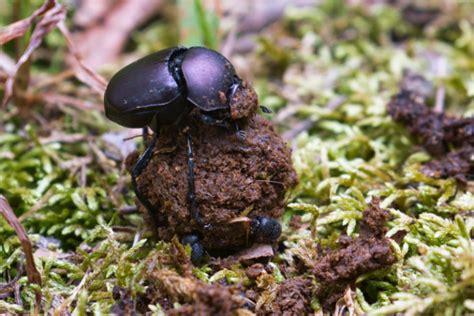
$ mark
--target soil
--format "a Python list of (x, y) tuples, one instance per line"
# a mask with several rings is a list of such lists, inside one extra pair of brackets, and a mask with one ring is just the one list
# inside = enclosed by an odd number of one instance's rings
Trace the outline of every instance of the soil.
[(233, 120), (236, 120), (250, 117), (257, 111), (258, 105), (258, 97), (254, 89), (250, 86), (248, 82), (243, 81), (241, 87), (237, 93), (235, 93), (233, 97), (230, 101), (230, 106), (231, 116)]
[[(317, 296), (325, 312), (332, 312), (337, 301), (342, 298), (347, 287), (352, 285), (360, 275), (389, 267), (396, 261), (389, 239), (385, 237), (386, 232), (385, 223), (389, 218), (389, 213), (379, 207), (379, 199), (375, 198), (363, 214), (358, 237), (354, 239), (343, 234), (339, 239), (340, 248), (323, 253), (303, 271), (303, 275), (289, 277), (280, 284), (276, 284), (272, 276), (273, 269), (260, 263), (253, 264), (244, 270), (249, 282), (244, 282), (237, 285), (231, 285), (226, 282), (207, 284), (193, 276), (191, 265), (182, 262), (181, 246), (174, 238), (169, 257), (159, 252), (147, 262), (146, 280), (148, 285), (147, 294), (139, 296), (136, 302), (130, 299), (130, 292), (117, 288), (113, 295), (117, 301), (113, 310), (119, 314), (123, 314), (142, 311), (142, 307), (159, 303), (168, 315), (235, 315), (249, 311), (262, 315), (309, 315), (312, 311), (311, 298)], [(262, 295), (272, 295), (271, 301), (255, 311), (255, 304)], [(175, 265), (178, 271), (170, 270), (163, 266)], [(177, 307), (170, 302), (176, 302), (181, 305)], [(279, 268), (284, 272), (284, 265)]]
[(266, 272), (264, 267), (263, 264), (259, 263), (256, 263), (246, 268), (245, 271), (246, 276), (251, 279), (255, 279)]
[[(157, 267), (151, 273), (147, 274), (147, 280), (149, 284), (146, 297), (148, 304), (160, 304), (166, 312), (166, 315), (234, 315), (241, 308), (245, 306), (245, 300), (239, 287), (233, 285), (207, 284), (190, 275), (184, 276), (179, 274), (175, 271)], [(176, 307), (176, 303), (181, 304)]]
[[(192, 138), (193, 147), (196, 200), (199, 213), (207, 227), (204, 234), (192, 218), (188, 210), (187, 139), (183, 129), (171, 128), (161, 130), (152, 159), (138, 180), (138, 187), (151, 202), (158, 225), (158, 238), (169, 241), (175, 234), (181, 237), (188, 234), (199, 232), (206, 250), (235, 250), (248, 246), (253, 242), (249, 238), (249, 218), (260, 216), (279, 218), (283, 212), (286, 192), (298, 183), (296, 173), (291, 163), (290, 151), (275, 130), (271, 122), (256, 114), (246, 120), (239, 120), (239, 127), (247, 136), (243, 139), (237, 137), (235, 130), (207, 125), (200, 120), (197, 113), (192, 112), (185, 120), (181, 126), (189, 126), (186, 131)], [(132, 166), (138, 155), (133, 154), (128, 158), (127, 165)]]
[(167, 315), (225, 315), (233, 315), (237, 314), (237, 310), (244, 305), (244, 301), (242, 297), (239, 297), (239, 291), (233, 287), (216, 285), (203, 286), (198, 287), (194, 293), (194, 297), (192, 302), (185, 304), (178, 308), (167, 311)]
[(470, 146), (466, 146), (456, 151), (451, 152), (440, 158), (431, 161), (425, 164), (422, 169), (423, 173), (429, 176), (437, 178), (444, 178), (453, 177), (464, 183), (474, 179), (474, 163), (471, 158), (474, 154), (474, 147)]
[(311, 280), (300, 277), (296, 277), (296, 278), (285, 280), (278, 288), (275, 299), (272, 304), (272, 309), (270, 313), (264, 313), (270, 315), (284, 315), (288, 316), (293, 315), (308, 315), (312, 313), (311, 304), (311, 291), (312, 287)]
[(427, 106), (424, 95), (416, 91), (404, 89), (402, 84), (401, 92), (392, 98), (388, 105), (388, 111), (394, 120), (407, 128), (412, 135), (419, 140), (422, 145), (435, 159), (423, 166), (422, 171), (429, 176), (439, 178), (444, 178), (453, 177), (463, 183), (474, 178), (474, 162), (471, 158), (474, 154), (474, 117), (464, 118), (459, 118), (436, 112)]
[(147, 311), (147, 306), (148, 302), (146, 298), (139, 296), (135, 301), (131, 294), (130, 290), (121, 287), (115, 286), (113, 290), (113, 298), (115, 302), (112, 306), (110, 312), (114, 315), (140, 315), (143, 311)]
[(378, 199), (374, 198), (366, 211), (364, 211), (360, 227), (360, 232), (357, 238), (353, 239), (348, 236), (341, 236), (340, 242), (341, 248), (334, 251), (330, 251), (320, 258), (315, 264), (312, 271), (320, 285), (316, 291), (318, 297), (325, 311), (332, 311), (336, 302), (344, 295), (344, 290), (356, 280), (361, 275), (373, 271), (386, 268), (395, 263), (396, 259), (391, 248), (389, 239), (385, 237), (386, 229), (384, 225), (389, 218), (389, 213), (380, 208)]

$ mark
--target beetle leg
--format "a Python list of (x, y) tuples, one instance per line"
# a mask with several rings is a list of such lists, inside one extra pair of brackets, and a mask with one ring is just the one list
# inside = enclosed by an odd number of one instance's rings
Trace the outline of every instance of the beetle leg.
[(244, 140), (246, 138), (247, 134), (245, 131), (241, 130), (237, 122), (234, 122), (234, 126), (236, 133), (237, 137), (241, 140)]
[(157, 230), (158, 224), (153, 211), (150, 203), (146, 197), (141, 192), (138, 187), (137, 179), (141, 174), (148, 164), (152, 157), (154, 148), (159, 134), (155, 133), (151, 141), (147, 146), (144, 152), (140, 156), (133, 167), (131, 175), (132, 186), (136, 196), (140, 202), (147, 210), (152, 221), (152, 225), (154, 229), (154, 234), (157, 234)]
[(212, 116), (204, 114), (201, 114), (200, 117), (201, 120), (204, 124), (213, 126), (217, 126), (222, 127), (227, 129), (230, 128), (230, 125), (227, 119), (217, 119), (212, 117)]
[(142, 136), (143, 142), (145, 145), (146, 147), (148, 144), (148, 136), (149, 138), (148, 127), (146, 126), (142, 128)]
[(188, 189), (187, 198), (189, 210), (192, 217), (200, 227), (204, 227), (204, 223), (199, 213), (199, 211), (196, 205), (195, 196), (194, 170), (193, 153), (192, 144), (192, 140), (191, 135), (187, 132), (187, 148), (188, 170)]
[(193, 234), (192, 235), (188, 235), (184, 236), (182, 240), (182, 244), (191, 246), (191, 260), (194, 265), (196, 265), (200, 263), (204, 254), (204, 250), (201, 242), (198, 236)]
[(250, 231), (251, 235), (256, 242), (263, 243), (272, 243), (276, 241), (279, 237), (281, 233), (281, 226), (278, 221), (269, 217), (259, 216), (252, 220), (251, 225), (251, 229)]
[(237, 137), (242, 140), (243, 140), (247, 137), (246, 132), (240, 129), (238, 124), (236, 121), (230, 122), (229, 123), (229, 119), (217, 119), (209, 115), (204, 114), (200, 114), (200, 118), (203, 123), (207, 125), (216, 126), (222, 127), (226, 129), (235, 129)]

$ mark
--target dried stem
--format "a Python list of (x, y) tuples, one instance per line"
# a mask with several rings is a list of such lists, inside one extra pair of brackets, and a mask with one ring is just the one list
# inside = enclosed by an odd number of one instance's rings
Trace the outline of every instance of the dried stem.
[[(2, 195), (0, 195), (0, 212), (7, 222), (15, 231), (20, 241), (25, 256), (27, 277), (28, 277), (28, 282), (38, 284), (40, 287), (42, 282), (40, 274), (35, 266), (34, 261), (31, 242), (24, 228), (13, 211), (11, 207), (6, 198)], [(36, 293), (36, 298), (37, 308), (39, 308), (41, 301), (41, 293), (38, 289)]]

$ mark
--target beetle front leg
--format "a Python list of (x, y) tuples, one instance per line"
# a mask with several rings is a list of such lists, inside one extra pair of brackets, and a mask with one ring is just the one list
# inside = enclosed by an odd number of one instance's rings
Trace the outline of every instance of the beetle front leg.
[(263, 216), (258, 216), (252, 220), (251, 225), (251, 235), (254, 240), (259, 243), (273, 243), (278, 239), (281, 234), (281, 227), (280, 223), (276, 220), (272, 218)]
[(182, 243), (185, 245), (190, 245), (191, 249), (191, 260), (194, 265), (196, 265), (200, 263), (204, 254), (204, 249), (200, 240), (198, 236), (193, 234), (191, 235), (187, 235), (182, 239)]
[(155, 132), (151, 141), (147, 146), (144, 152), (140, 156), (133, 167), (131, 174), (131, 178), (132, 186), (136, 196), (140, 202), (146, 209), (149, 214), (150, 219), (151, 217), (154, 233), (157, 236), (157, 230), (158, 224), (153, 211), (150, 203), (146, 197), (141, 192), (138, 187), (137, 179), (141, 174), (148, 164), (151, 159), (153, 155), (153, 150), (155, 146), (158, 136)]
[(200, 117), (201, 120), (204, 124), (212, 126), (218, 126), (229, 130), (234, 129), (236, 132), (237, 137), (243, 141), (246, 137), (246, 132), (240, 129), (238, 123), (235, 121), (229, 121), (229, 119), (217, 119), (209, 115), (205, 114), (201, 114)]
[(146, 126), (142, 128), (142, 136), (143, 142), (147, 148), (148, 145), (148, 143), (149, 133), (148, 126)]
[(230, 124), (228, 120), (229, 119), (217, 119), (209, 115), (200, 113), (202, 114), (198, 117), (200, 117), (200, 119), (204, 124), (212, 126), (217, 126), (222, 127), (228, 129), (232, 126)]
[(237, 137), (241, 140), (245, 140), (245, 139), (247, 135), (245, 131), (241, 130), (237, 122), (234, 122), (234, 126), (236, 133)]
[(189, 210), (192, 217), (201, 228), (204, 228), (204, 223), (200, 215), (196, 204), (195, 197), (194, 169), (193, 155), (192, 140), (191, 135), (187, 133), (187, 148), (188, 170), (188, 189), (187, 198)]

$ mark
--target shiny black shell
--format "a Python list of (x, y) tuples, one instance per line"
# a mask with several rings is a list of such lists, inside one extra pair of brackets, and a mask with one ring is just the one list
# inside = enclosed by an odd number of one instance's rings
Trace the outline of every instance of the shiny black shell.
[[(106, 116), (113, 121), (126, 127), (135, 128), (143, 127), (149, 124), (156, 114), (161, 114), (162, 120), (172, 123), (187, 105), (181, 94), (178, 84), (172, 75), (168, 66), (171, 56), (177, 51), (184, 48), (174, 47), (147, 56), (128, 65), (115, 74), (109, 83), (106, 90), (104, 99)], [(173, 103), (173, 107), (169, 105)]]
[(187, 87), (187, 99), (200, 109), (206, 111), (210, 111), (228, 108), (229, 104), (227, 99), (227, 95), (231, 86), (232, 86), (235, 74), (235, 70), (231, 63), (223, 56), (217, 52), (203, 47), (192, 47), (186, 53), (183, 60), (181, 68)]
[(136, 128), (147, 126), (153, 121), (153, 125), (165, 125), (174, 123), (182, 115), (188, 112), (193, 105), (204, 111), (211, 111), (229, 108), (229, 92), (234, 84), (237, 77), (233, 66), (226, 58), (217, 52), (203, 47), (192, 47), (188, 49), (183, 47), (173, 47), (154, 53), (132, 63), (117, 72), (110, 81), (105, 92), (104, 102), (106, 116), (113, 121), (125, 127)]

